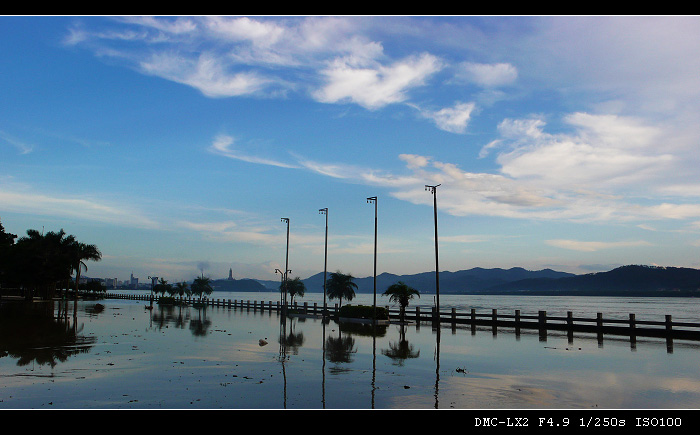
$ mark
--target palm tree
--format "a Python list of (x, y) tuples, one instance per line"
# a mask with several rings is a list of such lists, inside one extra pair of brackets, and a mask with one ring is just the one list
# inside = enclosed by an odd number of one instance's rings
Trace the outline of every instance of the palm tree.
[(86, 260), (100, 261), (102, 257), (101, 253), (95, 245), (87, 244), (80, 242), (74, 241), (70, 246), (71, 269), (76, 271), (75, 297), (76, 303), (78, 296), (78, 287), (80, 278), (81, 268), (84, 267), (85, 271), (87, 271), (87, 267), (85, 263)]
[(170, 293), (172, 286), (173, 285), (168, 284), (166, 280), (164, 278), (160, 278), (158, 284), (155, 285), (153, 290), (156, 294), (161, 293), (164, 297), (166, 293)]
[(182, 281), (184, 282), (180, 282), (176, 283), (175, 290), (176, 294), (180, 295), (180, 299), (189, 291), (187, 282)]
[(72, 248), (77, 242), (74, 236), (67, 236), (63, 229), (57, 232), (49, 232), (45, 234), (36, 230), (30, 229), (24, 237), (20, 238), (13, 248), (14, 264), (11, 271), (17, 278), (19, 284), (25, 289), (25, 297), (30, 299), (36, 291), (40, 290), (40, 295), (45, 298), (51, 298), (58, 282), (69, 279), (72, 265)]
[(354, 290), (358, 288), (357, 284), (353, 282), (354, 277), (350, 274), (344, 274), (339, 271), (330, 274), (330, 277), (327, 282), (327, 294), (329, 299), (333, 299), (338, 298), (340, 301), (341, 307), (343, 297), (349, 301), (355, 297), (355, 292)]
[(407, 285), (404, 282), (400, 281), (388, 287), (384, 294), (386, 296), (390, 296), (390, 301), (399, 303), (400, 307), (400, 321), (404, 323), (405, 313), (405, 309), (408, 305), (410, 300), (415, 296), (420, 297), (419, 291)]
[[(293, 304), (293, 300), (296, 295), (303, 297), (305, 293), (305, 285), (303, 281), (299, 277), (295, 277), (295, 278), (286, 282), (286, 287), (291, 299), (291, 303)], [(280, 289), (282, 292), (284, 284), (282, 284)]]
[(211, 285), (211, 278), (202, 276), (195, 278), (191, 286), (192, 293), (199, 296), (200, 300), (204, 294), (208, 295), (213, 292), (213, 288)]

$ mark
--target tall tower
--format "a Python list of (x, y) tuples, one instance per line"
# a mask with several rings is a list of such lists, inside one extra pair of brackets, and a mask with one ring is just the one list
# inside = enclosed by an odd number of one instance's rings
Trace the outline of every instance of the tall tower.
[(230, 267), (228, 280), (233, 280), (232, 274), (232, 270)]

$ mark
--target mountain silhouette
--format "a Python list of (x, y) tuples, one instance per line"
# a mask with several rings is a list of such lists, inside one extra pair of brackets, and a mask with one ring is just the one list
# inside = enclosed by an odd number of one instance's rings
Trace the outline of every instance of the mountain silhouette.
[[(579, 275), (547, 269), (532, 271), (517, 266), (509, 269), (495, 268), (475, 268), (453, 272), (440, 271), (440, 294), (512, 294), (535, 295), (609, 295), (632, 296), (693, 296), (700, 295), (700, 270), (690, 268), (629, 265), (619, 267), (609, 271)], [(435, 273), (433, 271), (409, 275), (399, 275), (384, 273), (377, 275), (377, 293), (382, 293), (392, 284), (401, 281), (425, 294), (435, 294)], [(303, 280), (307, 292), (323, 292), (323, 272)], [(354, 279), (358, 287), (357, 293), (373, 293), (373, 276)], [(262, 281), (258, 281), (269, 290), (279, 290), (280, 281)]]
[[(515, 267), (510, 269), (492, 268), (494, 269), (475, 268), (453, 272), (445, 271), (440, 271), (440, 294), (457, 294), (483, 292), (492, 287), (526, 279), (553, 279), (576, 276), (574, 274), (546, 269), (535, 271), (530, 271), (520, 267)], [(401, 281), (425, 294), (434, 294), (436, 285), (435, 271), (408, 275), (399, 275), (388, 273), (377, 274), (377, 292), (382, 293), (392, 284)], [(303, 280), (307, 292), (323, 292), (323, 271)], [(358, 285), (357, 293), (373, 293), (374, 287), (373, 276), (359, 278), (355, 278), (354, 282)], [(259, 281), (270, 290), (279, 290), (280, 281)]]
[(489, 289), (489, 293), (559, 294), (604, 295), (629, 295), (662, 296), (675, 295), (679, 296), (696, 295), (700, 294), (700, 270), (689, 268), (634, 265), (620, 266), (610, 271), (594, 273), (556, 279), (538, 278), (515, 281), (495, 286)]

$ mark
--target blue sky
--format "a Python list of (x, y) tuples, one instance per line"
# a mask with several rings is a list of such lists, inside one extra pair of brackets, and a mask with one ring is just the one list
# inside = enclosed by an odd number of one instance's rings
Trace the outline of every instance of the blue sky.
[(117, 278), (163, 276), (171, 282), (194, 277), (202, 271), (213, 278), (226, 277), (231, 267), (236, 278), (278, 279), (273, 270), (284, 267), (286, 232), (282, 217), (290, 218), (289, 268), (302, 279), (323, 270), (325, 217), (317, 210), (329, 207), (328, 268), (367, 277), (373, 272), (374, 208), (365, 198), (378, 196), (378, 272), (405, 274), (434, 270), (433, 198), (424, 186), (438, 184), (440, 270), (518, 266), (584, 273), (630, 264), (694, 267), (700, 266), (700, 181), (698, 177), (700, 126), (700, 18), (691, 17), (130, 17), (0, 17), (0, 220), (8, 231), (24, 236), (27, 229), (63, 230), (102, 249), (103, 261), (89, 264), (87, 275)]

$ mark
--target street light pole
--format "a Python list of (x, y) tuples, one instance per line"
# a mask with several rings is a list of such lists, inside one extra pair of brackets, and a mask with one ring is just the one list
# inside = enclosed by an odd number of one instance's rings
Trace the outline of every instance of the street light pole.
[(286, 254), (285, 266), (284, 279), (284, 284), (283, 307), (283, 311), (286, 315), (287, 289), (287, 283), (288, 277), (287, 273), (289, 269), (288, 268), (289, 241), (289, 222), (290, 222), (289, 218), (281, 218), (281, 222), (286, 222), (287, 226)]
[(324, 292), (323, 309), (323, 316), (326, 316), (327, 309), (326, 294), (327, 294), (326, 287), (327, 262), (328, 233), (328, 208), (322, 208), (324, 209), (319, 209), (319, 213), (325, 215), (326, 224), (325, 229), (325, 237), (324, 260), (324, 275), (323, 288)]
[(437, 208), (436, 191), (438, 186), (440, 186), (440, 184), (432, 186), (425, 184), (425, 190), (433, 194), (434, 200), (434, 212), (435, 234), (435, 251), (436, 273), (436, 312), (438, 323), (440, 319), (440, 313), (439, 290), (439, 273), (438, 250), (438, 231)]
[(376, 288), (377, 266), (377, 196), (367, 198), (367, 203), (374, 203), (375, 207), (375, 214), (374, 237), (374, 290), (373, 301), (374, 319), (373, 321), (376, 325)]

